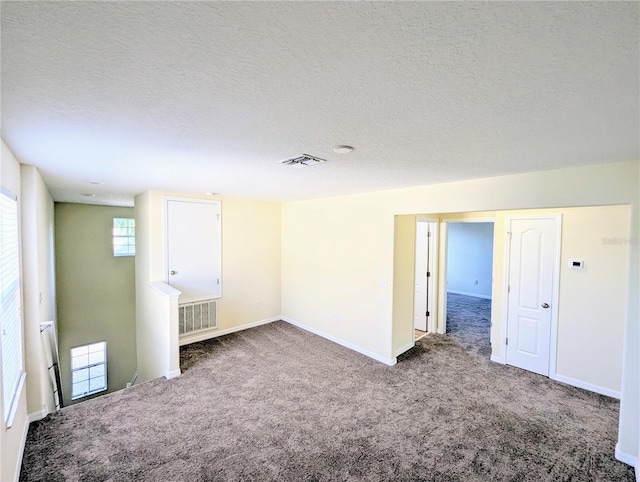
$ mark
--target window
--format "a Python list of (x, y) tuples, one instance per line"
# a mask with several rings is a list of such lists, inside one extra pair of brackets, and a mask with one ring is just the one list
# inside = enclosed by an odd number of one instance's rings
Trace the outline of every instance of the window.
[(107, 389), (106, 354), (106, 341), (86, 345), (77, 347), (71, 349), (72, 389), (71, 399), (74, 400), (95, 393), (102, 391)]
[(16, 196), (3, 187), (0, 191), (0, 286), (2, 303), (0, 340), (2, 355), (2, 387), (4, 412), (3, 416), (7, 426), (11, 426), (11, 420), (17, 408), (17, 398), (24, 377), (22, 359), (22, 325), (19, 265), (18, 232), (18, 213)]
[(135, 219), (129, 218), (113, 218), (113, 252), (114, 256), (135, 256)]

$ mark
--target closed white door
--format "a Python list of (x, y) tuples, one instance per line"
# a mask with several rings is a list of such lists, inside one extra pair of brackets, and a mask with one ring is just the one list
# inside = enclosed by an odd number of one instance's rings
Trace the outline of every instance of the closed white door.
[(220, 203), (195, 200), (183, 200), (167, 199), (166, 204), (167, 228), (167, 271), (166, 278), (169, 285), (181, 291), (180, 303), (185, 303), (215, 298), (221, 296), (221, 262)]
[(416, 227), (416, 242), (415, 265), (415, 282), (414, 305), (414, 328), (423, 331), (427, 331), (427, 307), (428, 285), (427, 271), (428, 257), (428, 222), (418, 221)]
[(557, 307), (553, 305), (557, 288), (558, 255), (559, 217), (552, 218), (522, 218), (510, 220), (510, 238), (508, 290), (508, 306), (506, 360), (507, 364), (548, 376), (550, 371), (550, 365), (552, 330), (552, 320)]

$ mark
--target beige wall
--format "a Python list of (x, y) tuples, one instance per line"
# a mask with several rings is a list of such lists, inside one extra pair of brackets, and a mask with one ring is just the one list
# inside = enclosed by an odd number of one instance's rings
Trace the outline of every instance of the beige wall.
[(392, 347), (393, 357), (397, 356), (405, 351), (414, 344), (414, 310), (415, 278), (416, 264), (415, 260), (416, 238), (416, 216), (411, 215), (395, 216), (394, 241), (393, 294), (392, 321), (393, 325), (392, 340)]
[[(504, 360), (504, 325), (506, 318), (504, 311), (506, 234), (508, 227), (506, 220), (507, 216), (558, 214), (562, 215), (560, 277), (558, 317), (556, 371), (558, 379), (577, 384), (612, 395), (619, 396), (621, 390), (622, 358), (629, 270), (629, 243), (607, 244), (604, 239), (628, 240), (630, 231), (630, 206), (611, 206), (521, 211), (500, 211), (496, 213), (494, 247), (494, 283), (492, 295), (492, 356)], [(581, 259), (585, 261), (585, 270), (568, 269), (568, 259)]]
[(281, 205), (277, 203), (222, 199), (222, 257), (223, 295), (219, 303), (219, 330), (232, 329), (246, 324), (281, 316), (281, 289), (280, 280), (281, 260), (280, 256), (281, 242)]
[(287, 203), (283, 204), (282, 217), (282, 313), (285, 318), (347, 346), (357, 347), (361, 351), (388, 363), (392, 361), (392, 311), (394, 227), (396, 208), (387, 201), (395, 197), (388, 193), (372, 194)]
[(107, 341), (107, 391), (93, 395), (97, 396), (124, 388), (134, 375), (136, 368), (135, 278), (133, 257), (114, 257), (112, 245), (113, 217), (134, 217), (133, 208), (64, 203), (55, 203), (55, 227), (56, 271), (60, 366), (64, 404), (71, 404), (70, 348), (102, 340)]
[[(640, 161), (619, 163), (530, 173), (342, 197), (285, 203), (282, 212), (282, 312), (284, 316), (334, 339), (386, 359), (393, 357), (392, 328), (393, 287), (391, 282), (386, 289), (380, 280), (393, 278), (395, 216), (400, 214), (445, 213), (632, 204), (632, 227), (640, 222), (638, 209), (639, 171)], [(638, 400), (638, 365), (633, 355), (628, 355), (632, 360), (625, 375), (630, 387), (623, 392), (623, 415), (628, 421), (621, 429), (621, 449), (637, 454)], [(638, 267), (636, 254), (635, 263), (629, 265), (631, 272), (627, 301), (623, 304), (627, 319), (627, 329), (636, 341), (638, 336)]]
[[(248, 327), (254, 324), (279, 318), (281, 311), (280, 302), (281, 296), (280, 275), (281, 205), (276, 203), (229, 199), (222, 198), (222, 296), (218, 302), (218, 329), (214, 335)], [(138, 338), (138, 364), (140, 381), (146, 380), (171, 373), (178, 369), (177, 350), (164, 335), (151, 334), (158, 329), (153, 323), (154, 301), (159, 295), (157, 290), (151, 287), (150, 283), (164, 280), (165, 274), (164, 196), (175, 196), (210, 200), (211, 196), (196, 196), (172, 192), (150, 191), (135, 197), (136, 221), (140, 235), (137, 243), (136, 271)], [(172, 362), (167, 365), (166, 352), (171, 351)], [(177, 325), (170, 328), (170, 334), (177, 333)], [(151, 342), (152, 337), (158, 338), (155, 342)]]
[[(20, 469), (22, 453), (29, 423), (27, 407), (26, 384), (19, 395), (17, 411), (11, 427), (6, 428), (4, 417), (0, 417), (0, 480), (5, 481), (15, 480)], [(0, 184), (18, 196), (19, 212), (22, 208), (21, 195), (20, 165), (4, 142), (2, 140), (0, 160)], [(0, 413), (4, 413), (3, 399), (0, 395)], [(2, 372), (0, 368), (0, 392), (2, 389)], [(24, 290), (24, 279), (22, 289)]]
[(56, 317), (54, 254), (54, 203), (36, 167), (28, 165), (21, 165), (22, 213), (23, 280), (24, 286), (23, 298), (24, 334), (26, 357), (28, 411), (31, 417), (40, 418), (55, 409), (55, 402), (40, 330), (40, 323), (46, 321), (55, 321)]

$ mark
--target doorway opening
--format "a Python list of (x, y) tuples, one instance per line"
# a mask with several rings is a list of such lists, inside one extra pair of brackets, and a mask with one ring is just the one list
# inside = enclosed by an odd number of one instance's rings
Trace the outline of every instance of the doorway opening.
[(445, 332), (451, 335), (466, 348), (474, 351), (489, 359), (491, 355), (491, 304), (493, 277), (494, 221), (468, 219), (463, 222), (447, 221), (446, 250), (446, 281)]
[[(493, 244), (493, 230), (496, 213), (487, 211), (441, 214), (396, 215), (394, 221), (394, 272), (392, 353), (395, 358), (416, 345), (416, 341), (430, 334), (447, 334), (447, 263), (448, 231), (449, 225), (458, 224), (488, 226), (490, 232), (488, 253), (482, 252), (481, 256), (489, 266), (489, 280), (480, 285), (480, 278), (475, 277), (478, 281), (478, 285), (489, 290), (484, 301), (492, 305), (494, 242)], [(499, 329), (501, 325), (490, 318), (496, 315), (492, 311), (500, 313), (495, 307), (486, 311), (487, 330), (483, 332), (486, 347), (490, 349), (491, 329), (492, 324)], [(429, 341), (421, 339), (421, 343)]]
[[(490, 361), (516, 367), (617, 399), (620, 395), (621, 346), (624, 340), (624, 300), (627, 295), (628, 246), (609, 244), (609, 239), (629, 239), (628, 206), (592, 206), (563, 208), (448, 213), (404, 214), (394, 216), (393, 293), (391, 351), (396, 358), (417, 345), (426, 350), (416, 350), (411, 353), (422, 353), (442, 339), (434, 334), (415, 342), (414, 313), (417, 220), (425, 217), (437, 220), (439, 244), (437, 258), (436, 334), (448, 334), (450, 344), (470, 351), (481, 360), (478, 347), (457, 335), (451, 316), (453, 298), (468, 296), (468, 289), (456, 287), (448, 270), (447, 249), (456, 250), (448, 241), (448, 228), (455, 232), (457, 223), (494, 223), (491, 301), (485, 323), (491, 339), (483, 345), (491, 347)], [(480, 278), (471, 275), (473, 286), (480, 286)], [(467, 252), (475, 244), (464, 243)], [(480, 310), (467, 308), (476, 315)]]

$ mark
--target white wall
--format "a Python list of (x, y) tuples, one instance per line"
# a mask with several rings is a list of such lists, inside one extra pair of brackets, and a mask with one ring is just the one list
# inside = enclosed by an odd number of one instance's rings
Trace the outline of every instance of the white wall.
[(26, 360), (27, 407), (31, 419), (40, 419), (55, 408), (55, 402), (40, 330), (40, 322), (56, 320), (55, 266), (54, 255), (54, 204), (37, 168), (30, 165), (21, 165), (21, 172), (23, 281), (24, 288), (23, 297), (24, 333)]
[(23, 317), (24, 367), (27, 374), (25, 385), (20, 395), (18, 409), (12, 427), (7, 430), (3, 418), (0, 428), (0, 480), (14, 480), (19, 473), (23, 448), (30, 419), (39, 419), (55, 408), (53, 391), (47, 369), (40, 333), (40, 322), (55, 320), (56, 313), (53, 238), (53, 201), (38, 171), (34, 166), (20, 165), (4, 142), (2, 142), (0, 180), (3, 185), (18, 196), (20, 222)]
[[(627, 463), (634, 461), (636, 465), (636, 478), (640, 481), (640, 295), (640, 278), (639, 274), (640, 268), (640, 190), (636, 190), (636, 202), (631, 206), (632, 214), (632, 220), (629, 244), (630, 254), (629, 297), (625, 335), (622, 389), (619, 426), (619, 436), (616, 448), (616, 456)], [(635, 173), (638, 178), (640, 184), (640, 173)]]
[(448, 227), (447, 274), (447, 291), (449, 292), (484, 298), (491, 298), (492, 286), (493, 256), (493, 223), (450, 222)]
[[(222, 296), (218, 301), (218, 330), (212, 335), (227, 333), (279, 318), (281, 311), (280, 301), (281, 297), (280, 274), (281, 206), (277, 203), (230, 199), (222, 199)], [(175, 196), (205, 199), (212, 199), (208, 196), (196, 196), (172, 192), (150, 191), (135, 197), (136, 232), (136, 281), (137, 349), (139, 380), (143, 381), (179, 370), (178, 349), (166, 336), (178, 334), (177, 323), (158, 334), (157, 311), (158, 290), (150, 287), (150, 283), (164, 280), (165, 237), (164, 232), (164, 196)], [(171, 361), (166, 369), (166, 355), (170, 351)]]
[(162, 278), (152, 278), (151, 268), (153, 264), (153, 259), (159, 256), (162, 260), (162, 213), (153, 212), (151, 208), (151, 191), (136, 196), (134, 210), (136, 229), (135, 281), (136, 303), (136, 349), (138, 380), (142, 382), (168, 374), (170, 370), (170, 360), (176, 356), (173, 352), (177, 352), (179, 348), (170, 346), (170, 322), (165, 313), (167, 306), (159, 301), (160, 294), (152, 287), (151, 283)]
[[(632, 204), (632, 222), (636, 235), (639, 221), (639, 160), (612, 164), (554, 170), (342, 197), (285, 203), (282, 213), (282, 311), (284, 316), (332, 338), (387, 359), (393, 357), (395, 326), (393, 322), (394, 222), (397, 214), (445, 213), (542, 208)], [(634, 454), (638, 452), (638, 363), (635, 355), (629, 355), (627, 350), (627, 364), (624, 375), (628, 388), (623, 390), (622, 416), (627, 418), (621, 428), (620, 446)], [(628, 299), (624, 304), (628, 334), (638, 340), (638, 267), (636, 254), (629, 266), (631, 273), (628, 289)]]
[[(0, 480), (5, 481), (14, 480), (20, 468), (23, 449), (29, 422), (28, 418), (26, 388), (26, 384), (19, 395), (17, 411), (11, 428), (6, 428), (4, 417), (0, 417)], [(20, 165), (4, 142), (2, 140), (0, 160), (0, 183), (5, 187), (18, 196), (18, 206), (21, 211), (21, 196)], [(0, 359), (0, 391), (2, 391), (2, 383), (1, 356)], [(3, 399), (0, 395), (0, 413), (4, 413)]]

